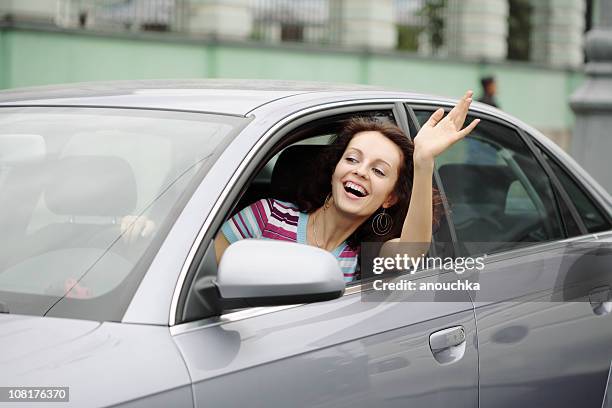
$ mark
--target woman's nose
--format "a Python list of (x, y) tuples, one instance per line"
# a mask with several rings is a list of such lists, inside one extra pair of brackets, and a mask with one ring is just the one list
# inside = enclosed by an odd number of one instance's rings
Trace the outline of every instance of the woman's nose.
[(361, 164), (363, 165), (356, 166), (353, 171), (353, 173), (357, 176), (362, 178), (366, 178), (367, 176), (367, 171), (365, 165)]

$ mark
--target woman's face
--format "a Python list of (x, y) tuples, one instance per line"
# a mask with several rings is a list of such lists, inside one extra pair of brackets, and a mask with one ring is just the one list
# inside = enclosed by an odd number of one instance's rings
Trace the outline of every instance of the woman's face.
[(348, 215), (368, 218), (381, 207), (386, 208), (395, 204), (396, 199), (393, 191), (398, 177), (402, 154), (401, 150), (390, 140), (378, 131), (366, 131), (355, 134), (348, 145), (336, 167), (332, 176), (332, 194), (337, 210)]

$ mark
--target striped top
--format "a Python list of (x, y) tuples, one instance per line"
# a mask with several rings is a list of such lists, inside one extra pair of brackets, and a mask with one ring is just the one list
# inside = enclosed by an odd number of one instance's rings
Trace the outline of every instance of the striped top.
[[(273, 199), (262, 199), (241, 210), (222, 225), (222, 232), (230, 243), (247, 238), (262, 238), (288, 241), (303, 244), (307, 244), (306, 232), (309, 215), (298, 210), (295, 204), (285, 202)], [(338, 261), (344, 276), (345, 282), (350, 282), (355, 279), (355, 274), (358, 261), (358, 250), (354, 250), (349, 247), (346, 240), (331, 252)]]

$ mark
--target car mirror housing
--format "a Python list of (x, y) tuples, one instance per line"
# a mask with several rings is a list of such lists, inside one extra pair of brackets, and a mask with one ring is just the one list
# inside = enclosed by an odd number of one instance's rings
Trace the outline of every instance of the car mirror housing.
[(226, 249), (220, 262), (216, 285), (223, 301), (240, 300), (249, 306), (268, 306), (318, 302), (338, 298), (344, 293), (345, 285), (342, 272), (336, 258), (327, 251), (306, 245), (273, 240), (264, 240), (249, 239), (236, 242)]

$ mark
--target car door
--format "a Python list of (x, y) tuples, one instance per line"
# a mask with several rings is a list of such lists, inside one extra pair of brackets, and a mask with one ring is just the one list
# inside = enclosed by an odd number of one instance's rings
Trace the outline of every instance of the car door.
[[(454, 302), (433, 302), (435, 294), (426, 292), (413, 296), (399, 296), (393, 301), (368, 301), (366, 287), (358, 282), (348, 286), (343, 297), (330, 301), (302, 305), (250, 308), (175, 325), (172, 329), (175, 341), (184, 358), (192, 379), (196, 406), (242, 406), (265, 407), (284, 406), (419, 407), (476, 406), (478, 402), (476, 332), (473, 306), (466, 291), (458, 293)], [(372, 111), (386, 110), (400, 123), (406, 123), (406, 118), (394, 103), (372, 104), (353, 102), (340, 104), (343, 114), (350, 113), (361, 116)], [(463, 349), (450, 360), (438, 362), (430, 345), (431, 340), (445, 340), (448, 333), (462, 333), (463, 337), (447, 348), (456, 346)], [(205, 268), (214, 268), (210, 241), (203, 241), (201, 265), (201, 274), (211, 273)], [(436, 281), (440, 279), (436, 272), (425, 271), (412, 278), (419, 281)], [(309, 119), (314, 122), (338, 114), (334, 107), (321, 111)], [(291, 136), (281, 132), (275, 136), (279, 143)], [(227, 214), (218, 213), (215, 225), (219, 226)], [(272, 153), (276, 143), (271, 141), (265, 148)], [(243, 185), (228, 185), (228, 189), (243, 189)], [(262, 167), (262, 163), (252, 163), (252, 169)], [(239, 135), (234, 143), (245, 143)]]
[[(610, 231), (597, 236), (585, 234), (568, 240), (568, 231), (581, 222), (564, 213), (560, 200), (568, 196), (557, 179), (551, 179), (534, 151), (513, 126), (482, 115), (482, 121), (473, 133), (441, 156), (437, 162), (437, 169), (451, 209), (452, 226), (456, 237), (457, 251), (462, 254), (488, 253), (487, 265), (477, 278), (481, 287), (481, 291), (473, 293), (478, 331), (480, 401), (482, 406), (511, 407), (520, 406), (601, 407), (612, 351), (612, 317), (608, 309), (610, 292), (609, 279), (612, 265)], [(431, 111), (415, 105), (415, 113), (421, 124)], [(588, 217), (602, 230), (600, 216), (589, 209)]]

